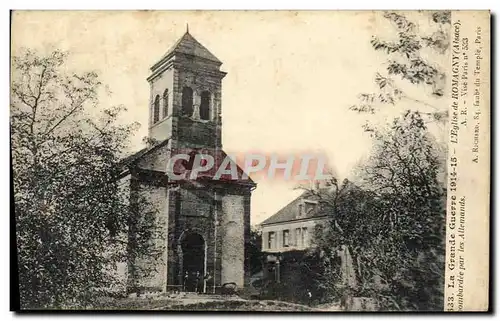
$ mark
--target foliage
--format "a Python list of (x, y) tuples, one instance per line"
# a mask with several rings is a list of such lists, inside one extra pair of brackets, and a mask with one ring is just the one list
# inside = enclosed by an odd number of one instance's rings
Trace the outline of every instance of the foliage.
[[(426, 101), (412, 97), (403, 88), (403, 83), (398, 82), (398, 79), (414, 85), (422, 85), (423, 89), (428, 88), (435, 99), (444, 95), (446, 76), (436, 57), (446, 55), (450, 44), (449, 33), (451, 11), (427, 12), (430, 16), (432, 33), (423, 35), (419, 25), (407, 19), (404, 14), (389, 11), (384, 13), (384, 17), (392, 24), (397, 40), (384, 40), (377, 36), (372, 36), (371, 45), (377, 51), (383, 52), (387, 55), (386, 72), (377, 72), (375, 76), (375, 82), (380, 92), (372, 93), (361, 93), (357, 104), (351, 106), (350, 109), (359, 112), (375, 113), (383, 105), (395, 105), (403, 99), (428, 110), (425, 114), (434, 121), (444, 121), (447, 117), (447, 112), (438, 108)], [(429, 55), (426, 51), (430, 51)]]
[(112, 271), (116, 270), (116, 263), (129, 260), (126, 249), (130, 210), (124, 200), (128, 195), (119, 184), (118, 165), (128, 142), (129, 137), (138, 125), (119, 125), (116, 119), (125, 108), (115, 107), (100, 110), (98, 106), (101, 83), (96, 72), (72, 73), (67, 70), (65, 63), (67, 55), (57, 50), (46, 56), (42, 56), (29, 49), (12, 58), (11, 113), (12, 174), (14, 193), (19, 282), (21, 308), (58, 308), (85, 304), (118, 284), (118, 278)]
[(263, 257), (262, 246), (262, 232), (257, 229), (252, 227), (250, 231), (250, 237), (249, 241), (245, 245), (245, 256), (248, 261), (250, 272), (252, 274), (256, 273), (262, 270)]
[(419, 113), (407, 111), (404, 115), (395, 119), (387, 129), (366, 128), (374, 139), (374, 147), (370, 158), (358, 168), (361, 182), (356, 185), (346, 180), (339, 188), (335, 183), (329, 193), (323, 193), (323, 204), (327, 204), (332, 217), (329, 230), (316, 240), (320, 249), (329, 254), (327, 258), (332, 257), (343, 245), (347, 247), (352, 257), (352, 266), (356, 273), (356, 284), (352, 286), (338, 276), (324, 275), (319, 277), (326, 282), (347, 286), (344, 290), (350, 295), (376, 297), (389, 309), (399, 309), (438, 310), (442, 309), (444, 266), (444, 245), (445, 195), (439, 177), (442, 167), (434, 139), (428, 132), (424, 121)]
[(444, 271), (445, 196), (443, 183), (438, 180), (443, 169), (443, 165), (437, 152), (437, 144), (428, 131), (424, 121), (419, 113), (407, 111), (404, 115), (395, 119), (386, 131), (370, 129), (375, 141), (374, 153), (362, 170), (362, 177), (366, 187), (378, 195), (381, 210), (378, 217), (380, 224), (380, 233), (374, 245), (379, 250), (378, 254), (386, 254), (377, 258), (376, 270), (389, 288), (389, 292), (399, 304), (399, 308), (426, 310), (442, 309), (442, 292)]
[(141, 281), (149, 278), (158, 272), (155, 267), (161, 262), (165, 247), (164, 241), (165, 235), (164, 227), (166, 224), (165, 217), (159, 215), (158, 211), (148, 199), (147, 195), (152, 193), (152, 187), (144, 184), (140, 184), (137, 189), (138, 193), (132, 193), (126, 231), (128, 236), (125, 260), (129, 263), (128, 270), (128, 287), (127, 291), (139, 295), (143, 289), (141, 285)]
[[(376, 193), (362, 188), (346, 179), (339, 185), (337, 179), (332, 178), (328, 188), (311, 192), (318, 196), (324, 212), (330, 215), (328, 229), (316, 231), (313, 236), (313, 242), (320, 254), (322, 268), (317, 280), (325, 290), (321, 292), (325, 300), (335, 301), (353, 295), (355, 291), (362, 292), (368, 285), (373, 274), (360, 265), (359, 258), (367, 253), (374, 244), (381, 226), (380, 214), (383, 210), (379, 205)], [(354, 268), (356, 272), (356, 280), (361, 284), (360, 288), (348, 281), (346, 274), (348, 268)], [(344, 249), (347, 248), (350, 256), (354, 259), (352, 267), (346, 265), (345, 259), (339, 258), (345, 255)]]
[[(275, 271), (279, 267), (274, 263), (268, 263), (266, 267), (269, 271), (266, 275), (265, 285), (262, 291), (262, 298), (282, 300), (289, 302), (308, 304), (316, 304), (326, 302), (330, 299), (340, 297), (337, 286), (325, 281), (330, 281), (323, 277), (332, 273), (338, 273), (338, 268), (336, 258), (333, 258), (329, 265), (325, 265), (323, 256), (326, 255), (321, 251), (317, 251), (314, 247), (307, 251), (296, 250), (280, 253), (279, 274), (279, 283), (276, 277)], [(310, 299), (307, 292), (312, 294)]]
[[(358, 167), (359, 183), (351, 189), (337, 188), (329, 200), (332, 215), (331, 232), (319, 242), (322, 247), (337, 249), (341, 244), (347, 246), (352, 256), (358, 284), (352, 289), (347, 289), (350, 295), (377, 297), (384, 309), (396, 309), (441, 310), (444, 268), (444, 243), (445, 195), (443, 187), (444, 165), (443, 147), (435, 141), (426, 124), (430, 122), (444, 122), (448, 118), (447, 109), (439, 108), (429, 102), (444, 96), (446, 76), (440, 63), (441, 56), (446, 57), (449, 47), (450, 11), (418, 12), (421, 17), (417, 23), (408, 19), (405, 13), (385, 12), (384, 17), (394, 28), (394, 39), (383, 39), (377, 35), (372, 37), (371, 44), (374, 50), (385, 53), (387, 57), (385, 71), (376, 73), (375, 82), (378, 92), (359, 94), (360, 102), (350, 107), (353, 111), (374, 114), (385, 105), (396, 105), (405, 100), (409, 109), (385, 128), (366, 124), (363, 129), (372, 136), (374, 145), (369, 159)], [(411, 92), (419, 89), (421, 93), (416, 99)], [(426, 19), (430, 22), (428, 26), (423, 26)]]
[(147, 145), (146, 146), (146, 148), (151, 148), (159, 144), (160, 142), (160, 141), (152, 137), (146, 136), (142, 139), (143, 144)]

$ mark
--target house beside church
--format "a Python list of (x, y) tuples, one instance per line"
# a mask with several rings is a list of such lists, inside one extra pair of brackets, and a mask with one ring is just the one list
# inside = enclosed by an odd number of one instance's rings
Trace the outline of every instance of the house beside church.
[[(315, 182), (314, 187), (305, 191), (299, 196), (260, 224), (262, 234), (262, 251), (267, 254), (263, 259), (263, 277), (279, 283), (282, 279), (301, 279), (303, 271), (295, 269), (297, 260), (302, 260), (308, 249), (315, 247), (317, 238), (328, 233), (335, 234), (339, 232), (331, 229), (331, 221), (335, 214), (327, 201), (336, 193), (336, 189), (328, 182)], [(340, 245), (333, 256), (339, 259), (338, 269), (341, 276), (340, 286), (356, 287), (356, 279), (354, 271), (352, 257), (346, 245)], [(347, 187), (344, 192), (357, 187), (345, 179), (343, 185)]]
[(319, 196), (306, 190), (305, 192), (285, 206), (283, 208), (260, 224), (262, 231), (262, 252), (276, 253), (294, 250), (303, 250), (311, 246), (313, 236), (321, 231), (327, 226), (328, 220), (328, 214), (321, 206)]
[[(198, 179), (173, 181), (166, 174), (167, 162), (177, 150), (190, 151), (191, 155), (208, 150), (218, 155), (225, 155), (222, 146), (222, 106), (221, 102), (222, 80), (227, 74), (219, 69), (223, 63), (187, 31), (151, 68), (151, 73), (147, 80), (150, 86), (150, 106), (143, 111), (149, 113), (148, 136), (157, 143), (124, 159), (120, 185), (128, 191), (131, 201), (141, 195), (145, 197), (158, 213), (156, 220), (160, 223), (164, 233), (163, 239), (154, 241), (164, 248), (160, 260), (150, 260), (146, 258), (129, 260), (123, 268), (129, 292), (138, 284), (143, 291), (162, 292), (177, 290), (192, 291), (199, 290), (197, 280), (208, 275), (209, 282), (203, 285), (204, 292), (216, 292), (225, 283), (235, 283), (239, 288), (244, 285), (249, 276), (245, 256), (245, 246), (250, 234), (250, 206), (251, 194), (256, 185), (250, 178), (233, 179), (227, 176), (217, 179), (201, 175)], [(149, 276), (142, 276), (132, 273), (145, 264), (155, 268)], [(243, 171), (238, 166), (238, 173)]]

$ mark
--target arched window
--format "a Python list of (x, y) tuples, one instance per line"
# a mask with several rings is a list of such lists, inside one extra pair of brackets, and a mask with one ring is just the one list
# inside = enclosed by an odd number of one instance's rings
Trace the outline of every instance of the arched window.
[(200, 112), (200, 119), (205, 120), (209, 120), (210, 118), (210, 92), (208, 91), (204, 91), (201, 93)]
[(162, 101), (163, 99), (163, 118), (165, 118), (168, 114), (168, 106), (169, 92), (166, 88), (163, 94)]
[(154, 102), (153, 111), (153, 123), (155, 123), (159, 121), (160, 106), (160, 99), (158, 94), (155, 98)]
[(193, 110), (193, 90), (189, 87), (184, 87), (182, 93), (182, 111), (184, 115), (188, 116), (192, 116)]

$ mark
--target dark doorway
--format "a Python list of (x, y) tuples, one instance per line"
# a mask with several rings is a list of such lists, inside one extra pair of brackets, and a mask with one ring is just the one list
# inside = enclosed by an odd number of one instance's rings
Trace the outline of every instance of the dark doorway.
[(185, 291), (192, 292), (203, 292), (203, 279), (205, 271), (205, 245), (203, 237), (196, 233), (191, 233), (185, 237), (181, 244), (182, 249), (183, 269), (182, 273), (183, 277), (183, 286)]

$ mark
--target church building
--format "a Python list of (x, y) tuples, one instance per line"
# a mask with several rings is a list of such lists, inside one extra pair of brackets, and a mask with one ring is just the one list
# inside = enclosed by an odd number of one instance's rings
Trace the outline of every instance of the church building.
[[(129, 290), (138, 284), (144, 291), (158, 292), (199, 290), (197, 279), (205, 277), (203, 291), (214, 294), (223, 284), (233, 283), (242, 288), (248, 279), (248, 263), (245, 257), (245, 245), (250, 235), (250, 206), (251, 192), (257, 185), (249, 178), (231, 178), (211, 179), (205, 175), (193, 180), (173, 181), (166, 174), (167, 162), (176, 150), (190, 151), (191, 155), (207, 150), (219, 155), (226, 155), (222, 148), (221, 130), (222, 126), (221, 105), (222, 80), (227, 74), (219, 69), (223, 63), (194, 38), (188, 31), (150, 69), (151, 73), (147, 80), (150, 86), (148, 137), (156, 143), (124, 159), (120, 185), (127, 190), (131, 201), (141, 195), (155, 208), (163, 233), (162, 239), (154, 241), (162, 248), (161, 259), (153, 260), (142, 258), (129, 259), (124, 269)], [(142, 275), (133, 272), (146, 265), (155, 269), (148, 275)], [(238, 166), (238, 173), (243, 171)]]

